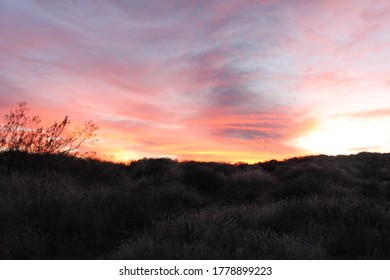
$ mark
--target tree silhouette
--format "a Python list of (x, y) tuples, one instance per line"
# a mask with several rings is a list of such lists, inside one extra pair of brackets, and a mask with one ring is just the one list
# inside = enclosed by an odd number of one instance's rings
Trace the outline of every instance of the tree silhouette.
[(67, 115), (60, 123), (56, 121), (48, 127), (42, 127), (40, 116), (29, 116), (28, 113), (30, 109), (25, 101), (19, 103), (18, 108), (10, 111), (10, 113), (4, 116), (5, 124), (0, 126), (0, 151), (19, 151), (42, 154), (45, 153), (69, 155), (80, 155), (80, 148), (82, 145), (96, 141), (96, 131), (98, 127), (90, 121), (85, 122), (83, 126), (77, 126), (73, 131), (69, 132), (70, 121)]

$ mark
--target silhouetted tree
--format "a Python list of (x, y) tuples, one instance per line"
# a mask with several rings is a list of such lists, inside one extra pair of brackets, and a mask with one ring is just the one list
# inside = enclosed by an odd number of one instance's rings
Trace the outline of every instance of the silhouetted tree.
[(27, 106), (27, 102), (20, 102), (18, 108), (10, 111), (10, 113), (4, 116), (5, 124), (0, 126), (0, 151), (19, 151), (42, 154), (44, 153), (59, 154), (66, 154), (79, 155), (79, 149), (84, 143), (96, 141), (96, 131), (98, 127), (90, 121), (85, 122), (83, 126), (77, 126), (73, 131), (69, 132), (68, 130), (70, 123), (68, 116), (59, 122), (56, 121), (48, 127), (42, 127), (40, 116), (29, 116), (27, 112), (31, 109)]

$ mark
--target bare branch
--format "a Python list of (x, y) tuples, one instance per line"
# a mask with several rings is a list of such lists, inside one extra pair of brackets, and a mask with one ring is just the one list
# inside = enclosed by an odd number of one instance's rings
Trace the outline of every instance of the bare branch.
[(20, 102), (19, 107), (15, 110), (4, 116), (5, 124), (0, 126), (0, 151), (23, 151), (31, 153), (44, 153), (77, 155), (81, 146), (87, 142), (91, 143), (98, 140), (95, 139), (98, 127), (90, 121), (85, 122), (83, 127), (78, 127), (72, 132), (68, 132), (70, 121), (67, 115), (61, 122), (55, 122), (50, 126), (46, 128), (40, 126), (41, 120), (39, 116), (28, 116), (29, 109), (26, 102)]

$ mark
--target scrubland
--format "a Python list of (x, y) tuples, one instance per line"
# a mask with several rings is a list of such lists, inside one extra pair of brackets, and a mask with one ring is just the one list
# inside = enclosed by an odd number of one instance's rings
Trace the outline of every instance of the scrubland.
[(0, 259), (390, 259), (390, 154), (364, 153), (347, 156), (312, 156), (279, 161), (271, 161), (251, 165), (195, 162), (179, 162), (169, 159), (143, 159), (127, 164), (123, 164), (55, 155), (36, 155), (18, 152), (0, 153)]

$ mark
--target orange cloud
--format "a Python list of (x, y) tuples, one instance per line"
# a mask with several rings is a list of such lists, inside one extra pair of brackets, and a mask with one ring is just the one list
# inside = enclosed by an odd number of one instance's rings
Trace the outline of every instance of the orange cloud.
[[(360, 135), (329, 120), (340, 114), (358, 129), (357, 119), (387, 115), (385, 108), (390, 107), (388, 96), (389, 51), (388, 44), (389, 9), (386, 1), (282, 1), (159, 1), (87, 1), (81, 2), (34, 0), (25, 2), (8, 1), (3, 4), (0, 13), (0, 112), (6, 112), (19, 101), (26, 100), (34, 112), (46, 117), (48, 122), (68, 115), (75, 124), (91, 119), (100, 127), (97, 149), (101, 154), (114, 154), (119, 161), (147, 156), (167, 156), (185, 159), (235, 161), (256, 161), (274, 158), (280, 159), (307, 153), (306, 148), (296, 144), (295, 138), (316, 139), (322, 135), (332, 135), (346, 130), (352, 135)], [(351, 148), (384, 145), (384, 141), (357, 143)], [(305, 145), (321, 150), (319, 146), (303, 141)], [(339, 149), (349, 150), (346, 142)], [(377, 137), (386, 137), (376, 129)], [(375, 124), (378, 128), (383, 120)]]

